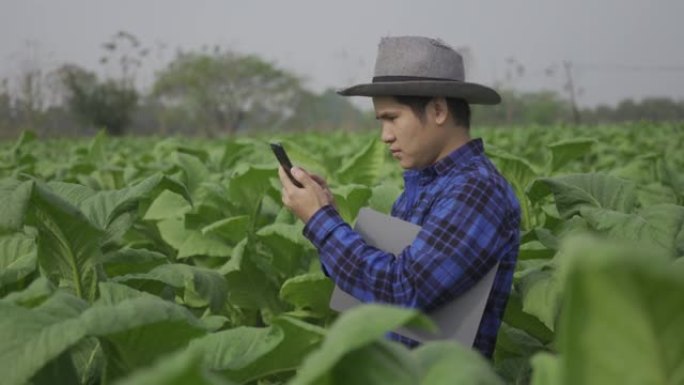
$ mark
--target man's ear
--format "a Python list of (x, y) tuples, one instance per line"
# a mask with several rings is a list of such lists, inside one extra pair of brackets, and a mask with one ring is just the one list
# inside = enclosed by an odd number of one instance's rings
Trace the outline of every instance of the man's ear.
[(445, 98), (441, 97), (433, 98), (430, 104), (430, 109), (434, 120), (437, 125), (441, 125), (445, 123), (448, 117), (449, 112), (447, 103)]

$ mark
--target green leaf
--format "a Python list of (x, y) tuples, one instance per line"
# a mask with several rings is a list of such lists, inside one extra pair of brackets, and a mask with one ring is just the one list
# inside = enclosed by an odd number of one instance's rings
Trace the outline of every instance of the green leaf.
[(367, 186), (353, 184), (352, 184), (330, 189), (335, 198), (337, 210), (346, 222), (351, 223), (356, 217), (359, 211), (362, 207), (366, 206), (368, 201), (372, 194), (372, 191)]
[(131, 374), (117, 382), (116, 385), (157, 385), (161, 384), (168, 385), (230, 385), (235, 383), (230, 382), (211, 372), (202, 366), (202, 352), (197, 349), (185, 349), (165, 356), (150, 366), (135, 371)]
[(427, 385), (456, 385), (460, 384), (489, 385), (503, 385), (503, 381), (499, 378), (487, 360), (476, 352), (457, 343), (448, 341), (441, 341), (425, 344), (417, 348), (413, 353), (423, 369), (424, 374), (420, 383)]
[(531, 272), (522, 277), (519, 282), (520, 291), (522, 295), (522, 310), (526, 313), (537, 317), (549, 330), (554, 331), (557, 317), (560, 310), (561, 298), (561, 285), (555, 271), (542, 268)]
[[(495, 367), (498, 373), (509, 383), (525, 383), (529, 382), (531, 367), (529, 362), (531, 357), (538, 352), (547, 350), (541, 341), (526, 332), (529, 327), (522, 329), (510, 326), (505, 322), (501, 324), (497, 337), (496, 348), (494, 354)], [(553, 339), (553, 334), (544, 327), (551, 336)], [(539, 321), (528, 315), (538, 324)]]
[(201, 229), (202, 235), (213, 235), (221, 238), (232, 244), (237, 244), (242, 240), (247, 232), (250, 221), (250, 216), (245, 215), (223, 219), (206, 226)]
[(43, 184), (34, 182), (28, 182), (17, 188), (27, 194), (23, 197), (29, 204), (26, 215), (25, 223), (38, 228), (38, 261), (40, 266), (54, 284), (69, 287), (81, 298), (89, 300), (94, 300), (97, 281), (96, 272), (96, 262), (100, 257), (100, 248), (103, 240), (104, 232), (85, 217), (79, 210), (48, 190)]
[(278, 297), (278, 289), (265, 273), (257, 267), (255, 263), (245, 254), (247, 247), (248, 241), (245, 239), (235, 247), (230, 261), (219, 269), (220, 273), (224, 275), (228, 285), (228, 297), (229, 301), (232, 305), (248, 309), (276, 309), (281, 307)]
[(2, 298), (0, 301), (18, 305), (25, 307), (31, 308), (39, 305), (52, 295), (55, 292), (56, 288), (50, 281), (43, 277), (38, 277), (37, 279), (33, 280), (27, 288), (21, 291), (15, 291)]
[(307, 251), (310, 250), (309, 244), (302, 235), (302, 225), (291, 225), (280, 223), (264, 226), (256, 233), (257, 239), (269, 248), (273, 256), (273, 258), (270, 264), (277, 274), (285, 277), (289, 277), (293, 275), (309, 266), (310, 258), (307, 258)]
[(532, 182), (539, 176), (539, 172), (526, 159), (497, 150), (487, 148), (487, 154), (491, 156), (496, 163), (498, 169), (501, 173), (512, 186), (521, 206), (522, 224), (522, 229), (530, 229), (533, 225), (533, 219), (529, 201), (526, 193)]
[(125, 300), (113, 305), (103, 305), (94, 306), (87, 310), (79, 317), (80, 327), (87, 331), (88, 335), (100, 337), (107, 360), (107, 373), (117, 377), (133, 369), (149, 365), (160, 355), (184, 347), (191, 340), (206, 334), (203, 324), (184, 308), (173, 303), (151, 296), (141, 296), (141, 297)]
[(344, 356), (327, 375), (315, 383), (336, 384), (375, 384), (379, 385), (384, 384), (410, 385), (417, 384), (420, 379), (421, 369), (416, 361), (405, 347), (396, 342), (384, 341), (377, 341), (369, 345), (364, 346)]
[(21, 233), (16, 233), (9, 235), (0, 235), (0, 288), (6, 285), (14, 283), (24, 278), (36, 270), (37, 253), (36, 242), (34, 237)]
[(228, 195), (231, 201), (237, 206), (243, 208), (243, 214), (251, 215), (255, 210), (259, 203), (261, 197), (265, 195), (269, 190), (273, 189), (271, 182), (271, 178), (277, 178), (277, 170), (272, 167), (245, 165), (244, 164), (236, 168), (236, 169), (229, 182)]
[(175, 218), (181, 218), (192, 208), (188, 201), (181, 195), (175, 193), (168, 190), (165, 190), (153, 201), (143, 218), (145, 220), (161, 220)]
[(560, 361), (557, 356), (547, 353), (539, 353), (532, 358), (531, 362), (533, 369), (533, 373), (531, 385), (560, 385), (562, 378), (560, 374)]
[(319, 383), (320, 379), (330, 372), (345, 355), (374, 342), (390, 331), (395, 330), (403, 325), (430, 327), (430, 321), (416, 310), (377, 304), (369, 304), (356, 307), (342, 314), (333, 325), (329, 331), (321, 347), (307, 357), (297, 375), (290, 385), (299, 385)]
[(672, 188), (658, 183), (652, 183), (647, 185), (639, 186), (637, 190), (638, 201), (641, 207), (646, 207), (658, 204), (668, 203), (675, 204), (677, 203), (677, 194)]
[(131, 299), (150, 295), (150, 294), (137, 290), (125, 285), (109, 281), (110, 282), (100, 282), (98, 285), (100, 295), (98, 299), (94, 304), (97, 305), (101, 304), (108, 305), (113, 305)]
[(107, 254), (103, 257), (102, 262), (108, 277), (112, 277), (120, 275), (139, 273), (145, 273), (157, 266), (168, 263), (168, 256), (152, 250), (131, 248), (126, 247)]
[(357, 184), (369, 186), (375, 185), (379, 179), (381, 170), (386, 156), (387, 150), (382, 142), (375, 139), (371, 141), (361, 150), (356, 155), (344, 162), (339, 170), (335, 175), (340, 182), (346, 184)]
[(291, 140), (282, 140), (281, 142), (286, 150), (294, 166), (303, 168), (308, 172), (318, 174), (327, 179), (328, 175), (325, 169), (323, 159), (315, 152), (302, 146), (295, 141)]
[[(70, 295), (59, 292), (34, 309), (28, 309), (8, 303), (0, 302), (0, 338), (3, 342), (0, 346), (0, 370), (3, 374), (3, 383), (8, 385), (25, 384), (47, 364), (61, 356), (67, 349), (74, 345), (86, 335), (86, 330), (80, 326), (78, 317), (86, 306), (84, 302)], [(53, 371), (69, 371), (70, 361), (59, 358), (62, 365), (50, 368)]]
[(597, 141), (592, 138), (574, 138), (560, 141), (547, 145), (551, 152), (551, 158), (550, 169), (552, 174), (570, 162), (589, 153), (591, 151), (592, 147)]
[(30, 195), (32, 194), (33, 184), (29, 182), (21, 182), (17, 180), (0, 180), (0, 195), (2, 198), (0, 201), (0, 234), (13, 233), (22, 230), (25, 220), (25, 216), (30, 200)]
[(324, 329), (287, 317), (278, 317), (273, 319), (273, 324), (267, 328), (242, 327), (211, 334), (204, 338), (193, 341), (191, 347), (201, 349), (204, 353), (204, 364), (213, 370), (220, 371), (228, 378), (238, 383), (246, 383), (272, 374), (296, 369), (307, 354), (318, 345), (323, 337)]
[(684, 207), (670, 204), (659, 204), (645, 208), (634, 214), (627, 214), (606, 209), (582, 208), (581, 213), (582, 217), (586, 219), (590, 227), (604, 234), (614, 238), (633, 241), (645, 247), (652, 248), (656, 252), (668, 255), (672, 258), (676, 258), (684, 253), (684, 248), (677, 238), (684, 228)]
[(184, 197), (190, 202), (190, 197), (184, 186), (162, 174), (155, 174), (132, 186), (118, 190), (98, 191), (88, 191), (85, 187), (61, 182), (50, 182), (50, 189), (80, 209), (88, 217), (90, 221), (106, 231), (105, 242), (111, 242), (122, 236), (132, 225), (137, 214), (138, 207), (142, 202), (156, 198), (162, 191), (169, 190)]
[(325, 318), (331, 314), (329, 303), (334, 285), (330, 279), (326, 277), (322, 272), (316, 272), (298, 276), (288, 279), (282, 286), (280, 290), (280, 298), (284, 301), (294, 305), (297, 310), (306, 310), (310, 316)]
[(544, 344), (550, 343), (553, 339), (554, 335), (538, 318), (523, 311), (523, 306), (521, 296), (517, 290), (513, 290), (509, 296), (504, 315), (504, 322), (512, 327), (522, 330), (539, 341)]
[(520, 200), (525, 197), (524, 193), (528, 187), (540, 174), (531, 163), (524, 158), (507, 153), (497, 149), (487, 148), (487, 154), (495, 160), (499, 170), (504, 177), (512, 184)]
[(156, 224), (162, 239), (178, 251), (177, 258), (182, 259), (194, 256), (203, 255), (224, 258), (230, 256), (232, 252), (232, 248), (219, 238), (210, 234), (205, 235), (199, 230), (185, 228), (184, 219), (175, 218), (161, 221)]
[(185, 185), (192, 196), (200, 185), (203, 182), (209, 179), (210, 173), (208, 169), (198, 157), (180, 152), (175, 154), (179, 165), (184, 172), (185, 176)]
[(51, 182), (49, 186), (51, 190), (79, 208), (96, 224), (105, 229), (120, 215), (126, 212), (137, 209), (137, 204), (142, 200), (152, 200), (164, 191), (168, 190), (184, 197), (189, 202), (190, 197), (184, 186), (162, 174), (155, 174), (132, 186), (118, 190), (100, 191), (96, 192), (92, 191), (88, 192), (83, 187), (60, 182)]
[(634, 210), (636, 203), (636, 189), (634, 183), (618, 178), (603, 174), (574, 174), (570, 175), (550, 178), (544, 178), (536, 180), (531, 187), (529, 193), (530, 198), (533, 202), (537, 202), (547, 195), (552, 193), (555, 198), (556, 205), (562, 218), (567, 219), (578, 213), (582, 207), (596, 207), (629, 213)]
[(135, 287), (142, 287), (146, 281), (154, 281), (161, 282), (172, 287), (185, 290), (185, 300), (192, 300), (190, 306), (197, 307), (210, 306), (214, 312), (220, 312), (225, 304), (227, 295), (227, 285), (226, 281), (220, 274), (213, 270), (182, 264), (164, 264), (153, 269), (147, 273), (126, 275), (114, 278), (114, 282), (122, 282)]
[(558, 338), (562, 356), (561, 370), (566, 384), (608, 385), (615, 384), (681, 384), (684, 380), (684, 296), (675, 294), (684, 292), (684, 272), (671, 268), (671, 263), (649, 249), (608, 243), (585, 238), (567, 239), (569, 253), (574, 257), (567, 279), (566, 294)]
[(393, 204), (401, 193), (401, 189), (396, 185), (389, 183), (385, 183), (374, 187), (372, 190), (371, 197), (368, 201), (369, 207), (375, 210), (389, 215)]

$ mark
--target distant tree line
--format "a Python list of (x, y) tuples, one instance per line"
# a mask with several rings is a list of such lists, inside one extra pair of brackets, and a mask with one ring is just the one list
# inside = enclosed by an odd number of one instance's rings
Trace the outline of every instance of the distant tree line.
[(684, 100), (677, 101), (669, 98), (648, 98), (638, 101), (627, 99), (620, 101), (616, 106), (600, 105), (593, 108), (579, 108), (578, 117), (574, 117), (571, 103), (555, 92), (550, 91), (530, 92), (523, 93), (510, 90), (502, 90), (502, 103), (495, 106), (473, 106), (474, 123), (494, 126), (536, 124), (540, 125), (557, 124), (574, 124), (577, 118), (581, 124), (596, 124), (619, 123), (642, 121), (665, 122), (684, 122)]
[(26, 70), (21, 76), (22, 87), (11, 90), (7, 78), (0, 85), (0, 137), (10, 137), (25, 129), (31, 129), (45, 136), (72, 136), (92, 133), (104, 128), (110, 135), (137, 134), (194, 134), (208, 136), (229, 135), (244, 131), (271, 130), (350, 130), (368, 127), (373, 118), (330, 89), (319, 93), (308, 90), (299, 76), (255, 55), (244, 55), (217, 47), (189, 52), (179, 51), (166, 67), (158, 72), (150, 89), (144, 93), (136, 87), (136, 75), (149, 50), (143, 47), (135, 36), (121, 31), (102, 46), (104, 53), (100, 61), (103, 65), (117, 66), (116, 74), (105, 77), (94, 71), (72, 64), (65, 64), (46, 74), (39, 69)]
[[(44, 136), (66, 136), (87, 135), (104, 128), (112, 135), (182, 134), (210, 136), (231, 135), (240, 132), (310, 130), (359, 130), (375, 128), (377, 124), (371, 111), (362, 111), (331, 89), (318, 93), (308, 90), (299, 76), (255, 55), (246, 55), (217, 47), (177, 53), (174, 59), (158, 72), (150, 89), (143, 92), (137, 86), (138, 71), (150, 52), (132, 33), (120, 32), (102, 45), (103, 51), (100, 64), (116, 68), (115, 74), (106, 76), (74, 64), (64, 64), (47, 74), (40, 68), (26, 68), (11, 88), (8, 78), (0, 81), (0, 138), (14, 137), (23, 129), (31, 129)], [(602, 106), (586, 109), (577, 109), (572, 102), (555, 92), (547, 91), (522, 93), (509, 89), (502, 89), (503, 102), (498, 106), (473, 107), (475, 125), (581, 124), (615, 123), (644, 120), (653, 121), (684, 121), (684, 102), (663, 98), (650, 98), (639, 101), (627, 99), (614, 106)]]

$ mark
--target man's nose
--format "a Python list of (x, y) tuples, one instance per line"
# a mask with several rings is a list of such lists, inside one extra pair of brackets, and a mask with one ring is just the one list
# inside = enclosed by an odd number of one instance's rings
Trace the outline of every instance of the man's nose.
[(396, 139), (394, 135), (388, 126), (389, 125), (383, 124), (382, 127), (381, 140), (385, 143), (391, 143)]

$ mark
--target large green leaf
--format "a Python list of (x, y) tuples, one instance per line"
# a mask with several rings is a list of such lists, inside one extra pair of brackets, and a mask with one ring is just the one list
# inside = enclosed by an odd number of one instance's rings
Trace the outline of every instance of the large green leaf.
[(401, 193), (401, 189), (399, 186), (389, 183), (384, 183), (373, 187), (371, 197), (368, 201), (369, 207), (375, 210), (389, 215), (393, 204)]
[(16, 234), (0, 235), (0, 289), (5, 285), (14, 283), (29, 275), (36, 269), (37, 253), (36, 241), (34, 237), (21, 233), (14, 233)]
[(185, 222), (183, 218), (172, 218), (157, 222), (157, 226), (162, 239), (178, 251), (177, 259), (182, 259), (194, 256), (207, 256), (224, 258), (230, 256), (232, 252), (232, 248), (222, 239), (210, 233), (203, 234), (201, 230), (193, 229), (189, 229), (185, 227)]
[(659, 204), (644, 208), (637, 213), (629, 214), (604, 209), (592, 208), (583, 208), (580, 212), (582, 216), (593, 229), (615, 238), (633, 241), (660, 253), (666, 254), (673, 258), (684, 254), (684, 245), (678, 238), (684, 228), (684, 207), (670, 204)]
[(83, 312), (79, 318), (81, 328), (87, 331), (88, 335), (100, 337), (107, 360), (107, 373), (113, 377), (117, 377), (133, 369), (149, 365), (160, 355), (186, 346), (189, 341), (207, 333), (201, 323), (184, 308), (171, 302), (150, 296), (143, 296), (122, 301), (113, 305), (97, 305)]
[(256, 234), (257, 239), (268, 247), (273, 257), (269, 264), (272, 269), (280, 276), (289, 277), (308, 267), (310, 260), (308, 252), (312, 249), (309, 242), (302, 236), (302, 227), (300, 224), (292, 225), (280, 223), (276, 223), (262, 227)]
[(244, 238), (234, 249), (230, 260), (223, 266), (218, 271), (224, 275), (228, 284), (228, 300), (232, 305), (248, 309), (262, 310), (265, 309), (279, 309), (281, 306), (278, 296), (278, 288), (270, 278), (252, 261), (250, 255), (245, 254), (252, 252), (252, 248), (248, 247), (248, 240)]
[(359, 184), (368, 186), (372, 186), (377, 183), (387, 152), (385, 145), (377, 139), (372, 140), (354, 156), (346, 161), (340, 168), (335, 175), (338, 181), (345, 184)]
[(198, 157), (180, 152), (176, 153), (176, 160), (183, 171), (185, 175), (185, 184), (189, 192), (194, 195), (195, 191), (199, 188), (200, 184), (210, 178), (210, 172), (204, 164)]
[(172, 179), (162, 174), (155, 174), (145, 179), (133, 186), (117, 190), (96, 191), (90, 190), (84, 186), (76, 185), (60, 182), (53, 182), (49, 184), (51, 190), (77, 207), (88, 217), (90, 221), (106, 231), (105, 242), (114, 241), (123, 235), (132, 225), (136, 218), (139, 205), (144, 201), (152, 201), (163, 191), (168, 190), (184, 197), (190, 202), (190, 197), (184, 186)]
[(554, 331), (557, 318), (560, 310), (561, 298), (561, 285), (560, 280), (555, 271), (549, 268), (540, 268), (527, 274), (518, 281), (519, 289), (522, 295), (522, 310), (526, 313), (537, 317), (549, 330)]
[(292, 371), (298, 367), (306, 355), (319, 344), (323, 337), (324, 329), (287, 317), (273, 318), (273, 324), (267, 328), (241, 327), (212, 334), (192, 342), (191, 347), (198, 348), (204, 352), (204, 361), (206, 366), (216, 371), (220, 371), (228, 378), (238, 383), (244, 383), (284, 371)]
[(561, 384), (560, 365), (560, 361), (558, 357), (550, 354), (551, 353), (539, 353), (532, 358), (531, 362), (533, 369), (532, 385), (556, 385)]
[(368, 201), (372, 194), (372, 191), (366, 186), (355, 184), (350, 184), (330, 189), (336, 202), (336, 207), (341, 216), (346, 222), (351, 223), (356, 217), (361, 208), (367, 205)]
[(550, 172), (553, 173), (560, 169), (571, 161), (583, 156), (591, 151), (592, 147), (596, 142), (596, 140), (592, 138), (574, 138), (560, 141), (547, 145), (551, 152)]
[(228, 385), (235, 384), (213, 373), (202, 366), (202, 352), (198, 349), (189, 349), (187, 350), (181, 350), (166, 356), (155, 362), (152, 366), (142, 368), (115, 383), (117, 385), (157, 385), (161, 384), (168, 385)]
[(280, 295), (281, 299), (295, 306), (296, 311), (297, 310), (306, 312), (307, 316), (324, 318), (331, 314), (329, 303), (334, 285), (330, 279), (321, 272), (315, 272), (298, 276), (288, 279), (282, 286), (280, 290)]
[(271, 182), (271, 178), (277, 178), (278, 174), (276, 169), (272, 167), (245, 165), (244, 164), (236, 168), (229, 182), (228, 195), (233, 203), (244, 210), (242, 214), (252, 215), (253, 214), (261, 199), (268, 191), (273, 189)]
[(529, 201), (526, 192), (539, 173), (532, 164), (525, 159), (515, 155), (509, 154), (497, 149), (488, 148), (487, 153), (495, 160), (499, 170), (506, 179), (512, 186), (521, 206), (522, 226), (523, 229), (530, 229), (533, 225), (533, 219)]
[(158, 197), (161, 192), (168, 190), (182, 196), (189, 202), (190, 198), (185, 187), (176, 181), (160, 173), (151, 176), (130, 187), (118, 190), (98, 191), (88, 191), (82, 186), (58, 182), (49, 183), (50, 189), (60, 196), (81, 209), (92, 222), (105, 229), (120, 215), (126, 212), (137, 209), (137, 204), (142, 200), (152, 200)]
[(559, 332), (560, 347), (562, 351), (561, 371), (565, 384), (599, 384), (603, 385), (620, 384), (684, 384), (684, 295), (684, 272), (671, 268), (671, 263), (653, 250), (602, 243), (583, 238), (568, 240), (574, 260), (568, 275), (562, 320)]
[(29, 200), (34, 184), (11, 179), (0, 180), (0, 208), (0, 234), (10, 233), (14, 233), (21, 230), (25, 222), (25, 215), (30, 199)]
[[(498, 373), (509, 383), (526, 383), (531, 371), (530, 358), (538, 352), (547, 350), (544, 344), (538, 339), (526, 331), (530, 327), (520, 328), (513, 327), (503, 321), (498, 332), (494, 357), (495, 367)], [(536, 323), (541, 323), (535, 318), (528, 315)], [(544, 328), (553, 338), (553, 334), (544, 327)]]
[(61, 359), (64, 365), (71, 365), (71, 361), (60, 358), (62, 354), (88, 336), (100, 337), (106, 353), (108, 363), (107, 374), (114, 377), (133, 368), (150, 364), (154, 358), (163, 353), (185, 346), (189, 340), (205, 333), (200, 323), (185, 309), (172, 303), (150, 296), (146, 296), (122, 301), (113, 305), (99, 304), (87, 309), (84, 301), (60, 291), (34, 309), (28, 309), (0, 301), (0, 340), (4, 342), (0, 347), (0, 369), (3, 373), (3, 384), (23, 384), (46, 365), (52, 365), (51, 371), (64, 369), (53, 365), (52, 360)]
[(510, 184), (511, 182), (520, 200), (525, 197), (524, 193), (528, 187), (540, 174), (531, 163), (524, 158), (504, 152), (498, 149), (488, 148), (487, 154), (495, 160), (499, 170)]
[(215, 222), (202, 228), (201, 231), (203, 235), (214, 235), (225, 240), (231, 244), (237, 244), (245, 237), (250, 223), (250, 217), (246, 215), (242, 215), (223, 219)]
[(478, 353), (454, 342), (441, 341), (426, 344), (417, 348), (413, 353), (423, 369), (423, 375), (420, 383), (426, 385), (456, 385), (461, 384), (466, 385), (503, 385), (503, 381), (497, 376), (487, 360)]
[(575, 174), (564, 176), (538, 179), (532, 185), (529, 192), (530, 197), (535, 203), (549, 194), (553, 194), (558, 211), (563, 218), (567, 219), (578, 213), (582, 207), (596, 207), (629, 213), (634, 210), (636, 203), (636, 189), (634, 184), (626, 180), (603, 174)]
[(183, 196), (167, 190), (165, 190), (153, 201), (143, 218), (145, 220), (162, 220), (174, 218), (181, 218), (192, 209), (191, 205)]
[(127, 247), (105, 254), (102, 259), (102, 263), (107, 274), (110, 277), (121, 275), (137, 273), (145, 273), (157, 266), (168, 263), (169, 258), (165, 255), (158, 252), (146, 249), (130, 248)]
[(39, 305), (51, 296), (55, 292), (56, 288), (50, 281), (43, 277), (39, 277), (31, 282), (29, 286), (23, 290), (19, 291), (15, 291), (0, 299), (0, 301), (31, 308)]
[(50, 362), (58, 358), (62, 368), (52, 366), (50, 370), (54, 372), (73, 373), (73, 366), (69, 359), (60, 358), (65, 351), (74, 345), (86, 335), (86, 330), (81, 327), (78, 317), (87, 306), (84, 302), (70, 295), (62, 293), (58, 293), (34, 309), (28, 309), (8, 303), (0, 302), (0, 342), (0, 370), (3, 375), (2, 382), (9, 385), (24, 384)]
[(417, 361), (413, 358), (408, 350), (398, 343), (387, 341), (377, 341), (360, 348), (346, 355), (322, 378), (313, 383), (326, 385), (361, 384), (377, 385), (386, 384), (410, 385), (419, 383), (421, 373), (421, 369)]
[[(96, 272), (96, 263), (100, 255), (100, 248), (104, 235), (103, 231), (84, 216), (78, 209), (54, 194), (42, 183), (30, 181), (18, 185), (14, 183), (14, 190), (4, 191), (9, 194), (10, 200), (0, 203), (0, 212), (8, 215), (6, 225), (13, 226), (29, 225), (38, 229), (38, 262), (48, 278), (56, 284), (69, 287), (80, 297), (89, 300), (94, 299), (97, 281)], [(21, 210), (13, 208), (5, 209), (8, 203)]]
[[(327, 170), (325, 170), (324, 163), (322, 157), (318, 154), (292, 140), (283, 140), (281, 142), (285, 148), (289, 157), (290, 157), (293, 166), (302, 168), (311, 173), (317, 174), (325, 178), (329, 177)], [(273, 157), (275, 163), (275, 156), (274, 158)]]
[(376, 341), (388, 332), (405, 325), (420, 326), (427, 328), (434, 327), (427, 318), (421, 315), (417, 310), (401, 308), (377, 304), (371, 304), (357, 307), (350, 310), (340, 316), (330, 329), (320, 349), (314, 352), (308, 356), (297, 375), (292, 382), (292, 385), (317, 384), (326, 379), (331, 382), (330, 372), (342, 360), (344, 356), (362, 347), (367, 346)]
[(521, 329), (541, 342), (545, 344), (552, 341), (554, 334), (537, 318), (523, 311), (523, 307), (521, 295), (515, 287), (509, 296), (504, 315), (504, 322), (515, 328)]
[(225, 279), (216, 271), (209, 269), (182, 264), (165, 264), (156, 267), (147, 273), (134, 274), (130, 274), (114, 278), (114, 282), (121, 282), (137, 288), (143, 288), (147, 282), (151, 281), (160, 282), (175, 288), (184, 290), (184, 299), (187, 304), (194, 307), (210, 306), (213, 311), (220, 312), (225, 304), (227, 296), (227, 284)]

